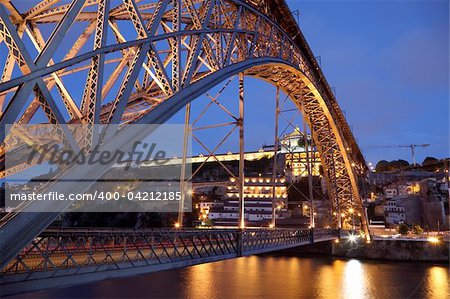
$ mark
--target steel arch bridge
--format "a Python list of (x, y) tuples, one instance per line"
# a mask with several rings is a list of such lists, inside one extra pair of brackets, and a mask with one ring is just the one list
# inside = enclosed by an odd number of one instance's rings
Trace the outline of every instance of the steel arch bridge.
[[(237, 74), (259, 78), (281, 88), (303, 113), (313, 133), (315, 143), (320, 153), (332, 205), (337, 223), (341, 223), (340, 214), (353, 209), (362, 213), (362, 224), (368, 237), (368, 230), (359, 188), (359, 178), (368, 171), (364, 159), (340, 108), (312, 52), (284, 0), (106, 0), (43, 0), (27, 10), (17, 9), (19, 1), (0, 0), (0, 45), (6, 54), (0, 85), (1, 128), (13, 123), (24, 124), (31, 123), (38, 111), (43, 112), (50, 124), (122, 124), (119, 134), (126, 134), (127, 124), (163, 123), (194, 99), (230, 76)], [(12, 255), (2, 258), (2, 266), (27, 244), (11, 245), (17, 232), (32, 224), (35, 229), (22, 235), (24, 242), (29, 242), (55, 219), (56, 215), (23, 215), (19, 213), (2, 219), (2, 235), (0, 249)], [(72, 147), (89, 148), (102, 138), (93, 133), (78, 139), (69, 132), (62, 130)], [(73, 74), (86, 74), (86, 82), (74, 88), (67, 83)], [(3, 128), (0, 134), (3, 142), (2, 153), (16, 145)], [(30, 166), (18, 165), (13, 169), (5, 169), (1, 174), (2, 178)], [(79, 95), (73, 89), (83, 90)]]

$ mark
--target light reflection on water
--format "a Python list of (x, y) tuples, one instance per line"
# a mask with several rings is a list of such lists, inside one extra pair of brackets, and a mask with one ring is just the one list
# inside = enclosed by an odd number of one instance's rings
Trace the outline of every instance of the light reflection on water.
[(187, 268), (105, 281), (69, 288), (44, 291), (21, 295), (16, 298), (190, 298), (194, 299), (205, 298), (335, 298), (357, 299), (372, 298), (428, 298), (433, 299), (450, 298), (449, 287), (449, 272), (447, 266), (421, 263), (379, 262), (375, 261), (341, 260), (328, 257), (304, 257), (270, 256), (254, 256), (194, 266)]
[(364, 274), (363, 267), (360, 261), (352, 259), (354, 260), (347, 261), (344, 266), (344, 272), (343, 289), (344, 297), (350, 299), (361, 299), (366, 298), (365, 293), (364, 295), (365, 283), (363, 276)]
[(448, 293), (449, 285), (449, 270), (442, 267), (438, 267), (434, 266), (429, 268), (427, 273), (428, 279), (428, 288), (430, 291), (430, 298), (436, 299), (441, 298), (450, 298)]

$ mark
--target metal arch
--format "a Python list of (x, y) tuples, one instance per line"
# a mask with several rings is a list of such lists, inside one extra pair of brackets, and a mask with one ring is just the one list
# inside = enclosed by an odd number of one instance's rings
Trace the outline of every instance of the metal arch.
[[(8, 1), (1, 1), (13, 16), (10, 21), (4, 9), (0, 9), (0, 42), (9, 43), (10, 53), (17, 56), (19, 67), (22, 63), (21, 57), (28, 52), (23, 45), (17, 49), (20, 35), (10, 33), (11, 23), (18, 25), (28, 22), (35, 23), (57, 23), (56, 28), (29, 71), (17, 78), (0, 83), (0, 97), (9, 92), (13, 95), (0, 119), (1, 125), (16, 121), (36, 82), (43, 80), (52, 83), (54, 79), (45, 76), (57, 73), (60, 78), (64, 72), (76, 72), (85, 67), (73, 68), (77, 64), (90, 61), (100, 55), (128, 49), (131, 54), (141, 52), (147, 55), (134, 55), (133, 63), (127, 63), (132, 57), (122, 57), (128, 67), (128, 75), (119, 83), (122, 87), (116, 97), (120, 109), (114, 111), (114, 104), (110, 103), (101, 107), (100, 120), (107, 121), (113, 111), (115, 122), (129, 123), (146, 121), (158, 124), (183, 107), (180, 102), (174, 103), (173, 99), (186, 97), (191, 100), (206, 91), (211, 81), (220, 80), (244, 70), (259, 72), (252, 74), (279, 84), (283, 78), (279, 76), (284, 70), (293, 82), (283, 81), (285, 91), (297, 91), (291, 94), (296, 102), (302, 102), (329, 171), (328, 179), (334, 183), (335, 189), (331, 191), (336, 197), (335, 205), (347, 208), (353, 204), (352, 197), (360, 205), (360, 201), (354, 173), (351, 163), (355, 163), (359, 171), (365, 171), (365, 163), (333, 95), (329, 91), (329, 87), (299, 29), (278, 17), (288, 9), (283, 0), (276, 0), (280, 7), (275, 7), (268, 1), (212, 0), (208, 1), (188, 0), (176, 1), (175, 13), (172, 0), (161, 0), (148, 4), (141, 5), (135, 0), (124, 0), (124, 4), (110, 9), (110, 20), (130, 21), (139, 35), (126, 42), (97, 48), (87, 53), (76, 56), (81, 47), (71, 50), (70, 59), (48, 64), (68, 29), (77, 21), (88, 21), (92, 24), (103, 20), (105, 14), (82, 11), (86, 6), (99, 5), (97, 0), (76, 0), (67, 5), (57, 6), (51, 1), (43, 1), (42, 9), (29, 19), (25, 20)], [(149, 83), (140, 90), (132, 92), (133, 86), (139, 83), (139, 68), (144, 68)], [(168, 47), (171, 54), (164, 56), (154, 47), (157, 42), (168, 42), (173, 48)], [(178, 15), (177, 31), (166, 33), (156, 28), (168, 26), (166, 22), (172, 22)], [(181, 59), (177, 48), (188, 53), (188, 58), (184, 71), (181, 65), (172, 65)], [(95, 104), (103, 103), (104, 97), (96, 91)], [(42, 229), (52, 220), (48, 217), (36, 227)], [(277, 70), (266, 66), (272, 62), (284, 67)], [(53, 105), (52, 112), (61, 115), (58, 105)], [(265, 2), (260, 11), (254, 6), (257, 2)], [(58, 122), (76, 122), (82, 119), (63, 119)], [(143, 28), (143, 19), (151, 28)], [(178, 92), (172, 87), (173, 82), (177, 83)], [(211, 67), (204, 71), (206, 65), (206, 60)], [(303, 80), (295, 80), (302, 73)], [(156, 99), (151, 104), (146, 98)], [(87, 119), (86, 111), (82, 111), (83, 117)], [(0, 135), (4, 141), (4, 131)], [(176, 11), (181, 7), (183, 12)]]
[[(281, 88), (288, 94), (300, 110), (305, 113), (310, 127), (314, 131), (315, 143), (319, 148), (319, 152), (325, 157), (333, 156), (335, 160), (342, 160), (340, 164), (323, 159), (322, 163), (325, 169), (338, 167), (338, 187), (345, 191), (338, 194), (337, 204), (346, 209), (355, 208), (359, 210), (363, 210), (356, 177), (338, 128), (323, 98), (309, 79), (296, 67), (278, 59), (251, 59), (225, 68), (210, 75), (198, 82), (193, 83), (191, 87), (185, 89), (162, 103), (152, 111), (138, 120), (137, 124), (154, 123), (162, 123), (166, 121), (173, 115), (192, 101), (224, 80), (243, 71), (248, 75), (263, 79)], [(320, 114), (325, 117), (326, 124), (331, 128), (332, 132), (328, 132), (328, 136), (331, 140), (327, 146), (321, 138), (324, 134), (313, 121), (312, 115), (308, 115), (312, 109), (318, 109), (322, 109)], [(306, 101), (305, 93), (313, 93), (316, 103)], [(295, 86), (290, 82), (284, 82), (293, 76), (292, 80), (301, 80), (297, 84), (297, 90), (289, 86)], [(362, 217), (363, 225), (366, 235), (369, 233), (366, 218)], [(334, 179), (329, 177), (329, 182)], [(257, 68), (265, 69), (259, 71)], [(331, 154), (326, 152), (331, 150)]]
[[(243, 61), (227, 67), (215, 72), (203, 79), (192, 84), (162, 103), (156, 106), (154, 110), (143, 117), (136, 122), (141, 124), (150, 123), (163, 123), (179, 110), (183, 108), (188, 102), (192, 101), (220, 82), (233, 75), (246, 70), (248, 74), (253, 69), (259, 66), (267, 67), (268, 65), (281, 66), (295, 70), (295, 67), (286, 63), (279, 59), (272, 59), (261, 58), (257, 59)], [(18, 213), (15, 217), (11, 219), (9, 224), (14, 227), (15, 235), (15, 242), (8, 242), (8, 236), (4, 235), (0, 239), (0, 249), (4, 252), (9, 253), (0, 256), (2, 264), (7, 262), (14, 256), (14, 252), (21, 249), (29, 242), (28, 238), (33, 237), (33, 234), (27, 234), (27, 238), (24, 236), (18, 240), (17, 235), (21, 231), (28, 227), (27, 224), (20, 221), (22, 217), (28, 217), (30, 213)], [(35, 228), (39, 229), (38, 234), (53, 221), (54, 217), (45, 213), (39, 220), (39, 224), (35, 223)], [(118, 146), (124, 150), (128, 150), (127, 144), (115, 144), (110, 141), (104, 145), (112, 150)], [(82, 171), (87, 172), (96, 171), (101, 176), (102, 170), (97, 166), (93, 169), (83, 168)], [(126, 136), (130, 135), (126, 127), (117, 133), (122, 134)], [(87, 188), (89, 185), (85, 182), (83, 188)], [(68, 204), (63, 202), (57, 204), (64, 205)], [(83, 173), (78, 173), (79, 177), (83, 176)], [(40, 206), (45, 212), (45, 207)], [(139, 135), (133, 137), (139, 139)], [(56, 191), (58, 186), (54, 186)], [(76, 168), (71, 171), (77, 171)], [(78, 186), (77, 190), (82, 187)]]
[[(323, 164), (326, 169), (334, 168), (337, 173), (337, 186), (341, 190), (333, 190), (338, 198), (336, 204), (347, 210), (354, 207), (362, 211), (362, 203), (358, 190), (355, 174), (337, 126), (327, 106), (315, 87), (299, 69), (279, 59), (259, 58), (244, 61), (222, 69), (194, 83), (160, 104), (153, 110), (136, 121), (137, 124), (156, 123), (163, 123), (178, 111), (223, 80), (244, 71), (249, 75), (262, 78), (275, 85), (288, 78), (297, 76), (301, 81), (296, 83), (299, 90), (292, 89), (287, 82), (279, 86), (289, 95), (301, 110), (301, 102), (305, 108), (304, 112), (308, 117), (309, 125), (314, 131), (315, 141), (322, 155), (330, 160), (324, 159)], [(318, 123), (318, 126), (312, 121), (314, 113), (308, 115), (309, 110), (321, 108), (320, 116), (325, 116), (324, 123)], [(305, 92), (314, 94), (315, 103), (305, 101)], [(331, 127), (332, 132), (321, 132), (317, 127), (327, 128)], [(269, 74), (264, 78), (264, 71), (254, 69), (260, 66)], [(363, 216), (363, 224), (368, 235), (366, 221)], [(331, 139), (327, 143), (321, 137)], [(335, 178), (329, 177), (330, 182)], [(319, 118), (313, 120), (318, 122)]]

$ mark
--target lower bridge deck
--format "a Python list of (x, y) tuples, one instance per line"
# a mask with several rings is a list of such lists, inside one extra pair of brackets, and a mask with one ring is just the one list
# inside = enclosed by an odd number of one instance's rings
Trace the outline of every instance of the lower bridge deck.
[(339, 234), (337, 230), (279, 228), (281, 229), (207, 229), (185, 230), (145, 230), (135, 231), (129, 230), (49, 229), (36, 238), (2, 270), (0, 275), (1, 295), (8, 295), (55, 287), (67, 286), (113, 278), (123, 277), (158, 271), (185, 267), (203, 263), (275, 251), (336, 239)]

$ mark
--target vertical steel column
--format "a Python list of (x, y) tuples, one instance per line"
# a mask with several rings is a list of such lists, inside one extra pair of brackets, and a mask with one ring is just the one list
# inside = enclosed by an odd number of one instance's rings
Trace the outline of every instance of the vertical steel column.
[[(450, 186), (449, 182), (449, 180), (450, 172), (449, 174), (450, 168), (450, 161), (448, 158), (443, 164), (444, 170), (445, 180), (447, 188), (448, 191)], [(448, 192), (448, 199), (450, 202), (450, 192)], [(368, 219), (367, 217), (366, 219)]]
[[(332, 174), (329, 177), (329, 181), (330, 186), (332, 183), (332, 188), (334, 188), (334, 194), (335, 198), (331, 199), (336, 202), (335, 203), (336, 207), (335, 210), (337, 213), (337, 218), (338, 224), (337, 222), (338, 229), (342, 229), (342, 221), (340, 205), (338, 192), (337, 187), (337, 181), (336, 183), (337, 178), (334, 155), (333, 151), (330, 151), (332, 152), (327, 153), (331, 155), (331, 168), (330, 173), (332, 170)], [(329, 127), (328, 132), (331, 136), (331, 131)]]
[(183, 152), (181, 169), (180, 182), (181, 195), (178, 214), (178, 220), (176, 226), (181, 227), (183, 226), (184, 206), (185, 199), (186, 193), (186, 184), (185, 180), (186, 174), (186, 168), (187, 152), (188, 142), (190, 117), (191, 103), (186, 104), (185, 117), (184, 137), (183, 144)]
[(245, 228), (244, 214), (245, 212), (244, 187), (244, 74), (240, 72), (239, 77), (239, 119), (238, 123), (239, 127), (239, 184), (238, 188), (239, 192), (239, 228)]
[(340, 205), (339, 196), (337, 192), (337, 185), (336, 178), (337, 180), (336, 173), (334, 157), (334, 154), (331, 154), (332, 158), (333, 178), (333, 187), (335, 191), (336, 208), (338, 219), (338, 229), (341, 229), (342, 227), (342, 218)]
[[(314, 210), (313, 189), (313, 182), (311, 165), (310, 152), (310, 146), (308, 140), (306, 124), (306, 120), (304, 117), (303, 121), (304, 141), (306, 157), (306, 163), (308, 175), (308, 187), (309, 191), (310, 211), (310, 227), (313, 228), (315, 227)], [(312, 148), (311, 150), (311, 154), (313, 154)]]
[(273, 177), (273, 181), (272, 196), (273, 194), (272, 203), (272, 227), (276, 228), (276, 189), (277, 169), (277, 164), (278, 144), (279, 140), (278, 136), (278, 132), (279, 112), (280, 112), (279, 105), (279, 93), (280, 91), (278, 85), (276, 88), (276, 94), (275, 121), (274, 144)]

